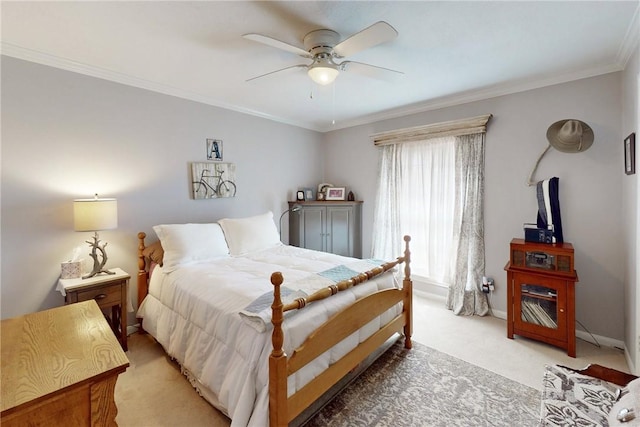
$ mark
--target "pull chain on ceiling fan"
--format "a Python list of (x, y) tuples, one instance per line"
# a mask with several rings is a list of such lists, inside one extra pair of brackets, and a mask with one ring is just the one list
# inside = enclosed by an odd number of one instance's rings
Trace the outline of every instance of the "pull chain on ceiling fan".
[(339, 63), (335, 61), (380, 44), (391, 41), (397, 37), (398, 33), (392, 26), (382, 20), (341, 41), (340, 36), (337, 32), (327, 29), (321, 29), (312, 31), (303, 38), (304, 49), (261, 34), (252, 33), (243, 35), (244, 38), (286, 51), (311, 60), (312, 64), (302, 64), (291, 66), (254, 77), (246, 81), (250, 81), (287, 70), (294, 69), (306, 69), (309, 76), (313, 81), (321, 85), (327, 85), (333, 83), (341, 71), (351, 71), (377, 78), (384, 79), (405, 74), (398, 71), (353, 61), (343, 61)]

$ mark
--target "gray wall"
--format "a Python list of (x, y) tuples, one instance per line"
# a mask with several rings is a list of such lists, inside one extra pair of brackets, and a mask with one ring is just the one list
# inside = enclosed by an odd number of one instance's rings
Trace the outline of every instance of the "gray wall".
[(639, 109), (638, 102), (640, 89), (638, 85), (640, 78), (640, 46), (630, 60), (623, 74), (622, 85), (622, 137), (624, 138), (632, 132), (636, 132), (636, 174), (622, 177), (622, 202), (623, 223), (625, 231), (622, 242), (625, 256), (624, 281), (624, 300), (625, 346), (627, 350), (628, 361), (636, 374), (640, 374), (640, 269), (638, 259), (640, 255), (640, 185), (638, 185), (638, 178), (640, 171), (639, 155), (640, 147)]
[[(119, 266), (135, 274), (136, 231), (152, 234), (151, 225), (163, 222), (208, 222), (227, 216), (253, 215), (269, 209), (278, 217), (298, 187), (314, 187), (323, 180), (350, 188), (363, 202), (364, 256), (370, 252), (378, 157), (368, 135), (382, 131), (492, 113), (486, 148), (486, 218), (487, 274), (495, 278), (497, 287), (490, 302), (497, 311), (506, 311), (505, 266), (510, 238), (522, 236), (522, 223), (535, 221), (537, 208), (533, 189), (524, 184), (537, 156), (546, 145), (545, 132), (550, 123), (563, 118), (578, 118), (592, 125), (597, 140), (586, 153), (566, 154), (551, 150), (542, 161), (536, 177), (560, 176), (560, 196), (566, 240), (576, 246), (576, 265), (580, 278), (577, 288), (577, 317), (592, 333), (632, 343), (637, 333), (637, 311), (630, 302), (626, 304), (627, 318), (623, 317), (624, 295), (637, 298), (637, 239), (630, 233), (640, 217), (628, 210), (639, 203), (637, 177), (626, 177), (622, 170), (622, 138), (637, 127), (637, 97), (625, 93), (637, 89), (637, 53), (626, 71), (332, 132), (322, 134), (230, 111), (2, 56), (1, 315), (2, 319), (63, 304), (61, 295), (54, 291), (61, 261), (66, 260), (77, 246), (88, 252), (84, 242), (91, 234), (72, 232), (72, 199), (97, 193), (119, 198), (119, 228), (100, 233), (108, 243), (109, 266)], [(188, 162), (205, 160), (205, 138), (224, 140), (224, 160), (237, 163), (238, 197), (226, 200), (190, 200)]]
[[(6, 318), (60, 305), (64, 299), (55, 289), (60, 270), (60, 262), (66, 260), (78, 245), (86, 256), (90, 250), (84, 242), (93, 234), (73, 232), (72, 199), (99, 195), (118, 198), (119, 228), (99, 233), (101, 238), (108, 243), (109, 266), (123, 268), (135, 277), (138, 230), (153, 235), (152, 226), (159, 223), (182, 222), (210, 222), (226, 216), (242, 217), (272, 210), (277, 219), (299, 187), (312, 187), (322, 180), (322, 135), (315, 132), (181, 99), (2, 56), (2, 66), (1, 254), (1, 317)], [(206, 138), (223, 139), (225, 161), (236, 163), (237, 197), (228, 199), (208, 200), (190, 200), (189, 161), (206, 161)], [(134, 279), (130, 292), (136, 296)]]
[[(582, 119), (594, 129), (595, 144), (584, 153), (568, 154), (552, 150), (541, 161), (535, 178), (540, 179), (556, 176), (560, 177), (560, 200), (565, 240), (575, 245), (576, 269), (580, 279), (576, 289), (576, 317), (593, 333), (618, 340), (623, 340), (623, 307), (624, 247), (621, 243), (626, 232), (622, 224), (622, 144), (620, 124), (621, 110), (621, 72), (466, 104), (332, 132), (327, 137), (325, 176), (332, 184), (349, 186), (364, 202), (363, 230), (371, 230), (377, 178), (378, 151), (369, 139), (369, 135), (383, 131), (492, 113), (493, 117), (489, 123), (486, 146), (485, 238), (486, 246), (486, 274), (495, 279), (496, 289), (491, 298), (492, 307), (498, 311), (506, 312), (506, 275), (503, 269), (509, 257), (509, 243), (513, 237), (523, 237), (522, 224), (536, 221), (537, 206), (534, 187), (526, 186), (526, 180), (539, 154), (547, 146), (546, 129), (555, 121), (568, 118)], [(370, 253), (371, 239), (366, 232), (363, 247), (365, 256)]]

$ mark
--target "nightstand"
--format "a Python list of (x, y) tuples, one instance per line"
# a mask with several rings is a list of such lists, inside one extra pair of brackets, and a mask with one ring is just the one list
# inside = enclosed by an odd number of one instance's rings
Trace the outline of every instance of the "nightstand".
[(102, 274), (86, 279), (79, 278), (75, 279), (60, 279), (57, 288), (65, 297), (65, 303), (70, 304), (93, 299), (97, 302), (99, 306), (102, 310), (124, 351), (127, 351), (127, 291), (130, 275), (121, 269), (116, 268), (110, 270), (116, 273), (112, 275)]

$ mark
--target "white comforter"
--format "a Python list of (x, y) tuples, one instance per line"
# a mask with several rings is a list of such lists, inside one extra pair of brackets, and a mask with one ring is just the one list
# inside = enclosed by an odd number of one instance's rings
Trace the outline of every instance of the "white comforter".
[[(177, 360), (187, 372), (193, 385), (213, 404), (227, 413), (232, 420), (232, 426), (268, 426), (268, 358), (272, 348), (270, 322), (262, 332), (238, 314), (260, 296), (274, 289), (269, 280), (274, 271), (282, 272), (285, 286), (295, 288), (311, 275), (339, 265), (352, 265), (355, 259), (283, 245), (271, 249), (237, 257), (225, 257), (212, 262), (188, 265), (166, 274), (157, 266), (151, 278), (148, 295), (139, 308), (138, 317), (143, 318), (143, 327), (162, 344), (168, 354)], [(286, 317), (283, 327), (285, 336), (284, 349), (289, 355), (318, 326), (326, 321), (331, 315), (367, 294), (396, 285), (392, 274), (385, 275), (347, 290)], [(401, 311), (399, 306), (370, 323), (321, 356), (288, 379), (288, 390), (290, 395), (377, 330)]]

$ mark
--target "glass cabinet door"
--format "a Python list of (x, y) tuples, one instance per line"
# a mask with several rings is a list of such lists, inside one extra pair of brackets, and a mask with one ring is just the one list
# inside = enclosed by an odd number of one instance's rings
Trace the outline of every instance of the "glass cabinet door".
[(558, 310), (557, 291), (553, 288), (542, 285), (530, 284), (520, 284), (520, 289), (521, 321), (553, 329), (558, 329)]
[(514, 275), (514, 324), (516, 329), (546, 336), (556, 339), (565, 339), (567, 332), (567, 318), (566, 307), (567, 303), (566, 292), (566, 284), (564, 280), (534, 274), (518, 273)]

